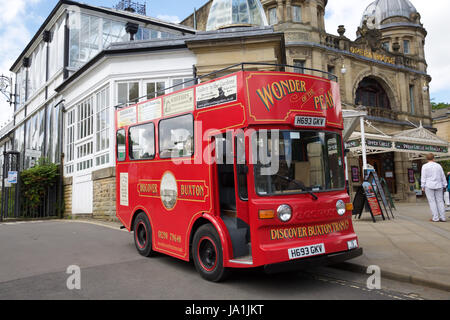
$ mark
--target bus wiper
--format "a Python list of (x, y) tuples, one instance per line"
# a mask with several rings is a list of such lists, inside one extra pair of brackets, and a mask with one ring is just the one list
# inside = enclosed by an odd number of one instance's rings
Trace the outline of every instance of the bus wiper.
[(277, 174), (275, 175), (289, 182), (292, 182), (298, 186), (302, 191), (306, 192), (312, 196), (315, 201), (318, 200), (318, 196), (316, 195), (311, 191), (307, 190), (307, 189), (303, 183), (299, 182), (293, 178), (288, 177)]
[(306, 192), (312, 196), (315, 201), (318, 200), (318, 196), (316, 195), (311, 191), (305, 190)]

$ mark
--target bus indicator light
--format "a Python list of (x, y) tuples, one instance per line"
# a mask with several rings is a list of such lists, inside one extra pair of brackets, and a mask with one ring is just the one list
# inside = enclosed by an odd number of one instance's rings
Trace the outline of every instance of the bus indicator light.
[(275, 218), (275, 214), (274, 210), (260, 210), (259, 213), (259, 218), (262, 219), (271, 219)]

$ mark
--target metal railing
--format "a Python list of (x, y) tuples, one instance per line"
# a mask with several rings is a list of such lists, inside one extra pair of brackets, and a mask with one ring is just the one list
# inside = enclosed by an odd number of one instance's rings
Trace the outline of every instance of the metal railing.
[[(293, 73), (306, 74), (305, 71), (315, 72), (320, 74), (330, 80), (338, 83), (338, 78), (335, 74), (321, 70), (317, 69), (303, 67), (284, 64), (258, 63), (245, 62), (244, 63), (240, 63), (221, 69), (217, 70), (201, 76), (194, 76), (194, 78), (188, 80), (166, 88), (147, 93), (147, 94), (120, 104), (113, 107), (116, 109), (121, 109), (126, 107), (130, 105), (138, 103), (142, 99), (147, 98), (153, 95), (157, 96), (162, 93), (164, 95), (166, 91), (174, 88), (181, 87), (187, 84), (197, 85), (201, 79), (208, 78), (215, 75), (216, 76), (208, 80), (212, 80), (235, 72), (238, 67), (240, 71), (246, 71), (245, 66), (266, 66), (277, 67), (279, 72), (287, 72), (286, 68), (293, 68)], [(227, 73), (226, 72), (231, 70), (231, 72)]]

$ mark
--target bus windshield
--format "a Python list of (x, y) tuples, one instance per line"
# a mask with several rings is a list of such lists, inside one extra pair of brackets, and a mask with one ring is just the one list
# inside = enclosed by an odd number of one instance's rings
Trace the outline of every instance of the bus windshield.
[[(258, 149), (259, 155), (264, 154), (264, 159), (271, 158), (272, 162), (268, 164), (258, 156), (254, 168), (256, 193), (261, 196), (268, 196), (341, 190), (345, 188), (345, 182), (344, 159), (341, 135), (332, 132), (300, 131), (271, 131), (263, 130), (255, 133), (256, 137), (256, 145), (254, 149)], [(278, 169), (276, 173), (267, 169), (272, 166), (274, 156), (278, 158)]]

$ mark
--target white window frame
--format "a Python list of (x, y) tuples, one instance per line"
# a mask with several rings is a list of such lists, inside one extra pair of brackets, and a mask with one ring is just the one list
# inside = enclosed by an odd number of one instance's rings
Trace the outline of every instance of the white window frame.
[(164, 83), (164, 88), (168, 88), (172, 85), (169, 84), (171, 83), (168, 78), (163, 78), (165, 79), (159, 78), (155, 78), (157, 79), (149, 79), (143, 80), (143, 92), (145, 92), (146, 100), (155, 98), (163, 95), (169, 93), (167, 89), (163, 90), (166, 92), (156, 94), (155, 97), (149, 97), (148, 86), (148, 84), (154, 83), (155, 84), (155, 88), (157, 89), (156, 84), (159, 83)]

